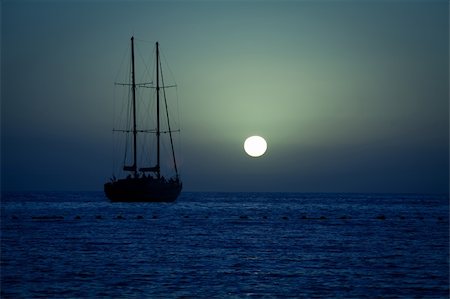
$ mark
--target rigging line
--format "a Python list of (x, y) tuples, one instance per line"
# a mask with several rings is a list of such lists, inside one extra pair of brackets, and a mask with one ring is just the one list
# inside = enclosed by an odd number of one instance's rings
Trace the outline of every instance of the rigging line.
[[(132, 111), (131, 98), (132, 88), (128, 88), (127, 105), (127, 109), (126, 124), (126, 128), (130, 129), (131, 125)], [(123, 165), (125, 165), (129, 147), (130, 139), (131, 134), (127, 133), (125, 139), (125, 148), (124, 152)], [(133, 81), (132, 80), (132, 66), (130, 62), (130, 68), (128, 78), (129, 76), (129, 82)]]
[(151, 65), (153, 66), (150, 77), (152, 82), (155, 82), (156, 80), (155, 76), (156, 74), (156, 63), (152, 63), (156, 60), (156, 44), (154, 44), (152, 50), (152, 56), (151, 61), (152, 61)]
[[(175, 90), (176, 95), (177, 115), (177, 122), (178, 120), (177, 126), (180, 127), (181, 127), (180, 122), (179, 103), (178, 98), (178, 85), (176, 81), (175, 77), (165, 55), (163, 51), (159, 54), (163, 57), (165, 67), (169, 70), (171, 80), (173, 81), (173, 84), (165, 86), (163, 82), (163, 86), (160, 86), (160, 88), (174, 88)], [(146, 86), (146, 88), (152, 88), (152, 86)]]
[(156, 51), (152, 51), (152, 57), (150, 57), (151, 60), (146, 63), (145, 66), (145, 74), (146, 78), (150, 78), (152, 83), (152, 85), (154, 81), (152, 77), (153, 76), (153, 72), (150, 71), (150, 67), (153, 66), (153, 62), (156, 54)]
[[(131, 68), (130, 64), (128, 64), (128, 68), (124, 73), (124, 64), (126, 60), (125, 58), (130, 56), (130, 47), (126, 47), (120, 64), (120, 67), (116, 75), (114, 82), (121, 81), (127, 81), (127, 77), (129, 82), (130, 80), (130, 74)], [(122, 124), (118, 123), (118, 119), (124, 119), (123, 117), (124, 111), (125, 106), (122, 104), (126, 102), (119, 102), (123, 105), (120, 105), (121, 109), (120, 110), (119, 118), (117, 116), (118, 111), (116, 111), (116, 107), (118, 104), (118, 99), (116, 99), (120, 96), (117, 94), (117, 90), (118, 89), (114, 88), (114, 100), (113, 123), (113, 127), (114, 129), (117, 125), (121, 125)], [(124, 88), (120, 98), (122, 101), (125, 97), (126, 99), (125, 93), (129, 90), (125, 89)], [(121, 77), (119, 80), (119, 76)]]
[[(179, 102), (178, 91), (178, 87), (175, 87), (176, 102), (177, 112), (177, 122), (178, 120), (177, 127), (180, 128), (181, 128), (181, 120), (179, 110)], [(182, 149), (181, 134), (178, 134), (177, 139), (177, 152), (182, 155)]]
[[(151, 76), (149, 72), (149, 68), (150, 62), (145, 60), (144, 56), (141, 51), (139, 47), (138, 46), (136, 50), (138, 53), (138, 55), (140, 59), (144, 65), (144, 69), (142, 70), (141, 71), (142, 74), (141, 75), (139, 78), (145, 78), (148, 76), (149, 79)], [(141, 85), (145, 87), (145, 85), (143, 84), (138, 84)], [(136, 85), (138, 85), (137, 83)]]
[[(117, 94), (117, 88), (114, 89), (116, 95), (115, 100), (115, 104), (114, 108), (115, 110), (117, 105), (120, 105), (119, 113), (118, 115), (116, 110), (114, 113), (114, 131), (117, 126), (120, 127), (127, 126), (127, 120), (129, 120), (128, 114), (130, 109), (129, 103), (130, 95), (130, 88), (120, 89), (120, 95)], [(114, 162), (113, 164), (115, 171), (119, 170), (120, 173), (121, 169), (119, 166), (121, 164), (116, 162), (121, 161), (116, 154), (121, 153), (125, 154), (124, 155), (123, 160), (123, 166), (125, 163), (128, 150), (128, 142), (127, 135), (123, 137), (113, 133), (114, 137), (115, 137), (113, 147), (114, 145), (114, 154), (113, 158)], [(126, 73), (129, 81), (131, 74), (130, 71), (131, 68), (129, 64), (129, 69)]]
[(115, 164), (115, 148), (114, 143), (115, 145), (114, 138), (114, 128), (115, 110), (115, 97), (116, 99), (115, 92), (116, 92), (114, 88), (113, 93), (113, 117), (112, 121), (113, 131), (111, 135), (112, 149), (111, 148), (112, 160), (112, 174), (114, 177), (115, 173), (115, 169), (116, 165)]
[[(173, 72), (170, 66), (164, 53), (166, 52), (162, 51), (162, 56), (165, 66), (169, 71), (170, 76), (174, 83), (171, 87), (173, 86), (175, 89), (176, 96), (177, 116), (177, 122), (178, 120), (177, 127), (180, 128), (181, 126), (181, 122), (179, 110), (179, 105), (178, 88), (176, 80)], [(178, 152), (182, 152), (181, 151), (182, 142), (178, 142), (177, 144)], [(182, 136), (178, 135), (178, 140), (180, 141), (181, 137)], [(171, 138), (171, 142), (172, 140), (172, 136), (170, 136)], [(172, 144), (172, 150), (173, 148), (173, 142)], [(178, 171), (176, 175), (179, 175)], [(165, 92), (165, 89), (162, 90)], [(174, 156), (174, 152), (173, 150), (173, 154)]]
[(114, 130), (118, 127), (122, 127), (126, 126), (127, 115), (128, 111), (128, 105), (129, 91), (130, 90), (126, 89), (121, 91), (120, 97), (118, 97), (117, 101), (117, 105), (120, 105), (120, 111), (115, 117), (115, 125), (113, 130)]
[(164, 62), (165, 65), (169, 71), (171, 79), (175, 82), (174, 83), (173, 85), (175, 85), (176, 87), (177, 83), (175, 79), (175, 76), (174, 76), (169, 64), (168, 63), (166, 58), (164, 54), (164, 53), (163, 51), (162, 55)]
[(117, 80), (121, 71), (123, 68), (123, 64), (125, 63), (126, 57), (129, 57), (129, 51), (130, 51), (129, 47), (126, 47), (126, 48), (122, 56), (121, 62), (119, 66), (119, 69), (116, 75), (114, 82), (115, 82), (119, 81)]
[[(169, 71), (171, 79), (174, 83), (171, 85), (166, 87), (173, 87), (175, 88), (177, 116), (177, 122), (178, 120), (177, 127), (180, 128), (181, 126), (181, 122), (179, 110), (179, 104), (178, 89), (178, 85), (175, 78), (174, 74), (170, 66), (164, 53), (164, 51), (161, 52), (163, 53), (161, 53), (166, 67)], [(178, 142), (177, 145), (179, 152), (181, 152), (181, 146), (182, 142)], [(182, 136), (178, 136), (178, 139), (182, 138), (180, 137)]]
[[(125, 145), (124, 152), (123, 161), (122, 165), (126, 165), (126, 159), (128, 152), (128, 148), (129, 138), (130, 134), (128, 132), (125, 136)], [(126, 102), (127, 109), (126, 110), (126, 128), (129, 128), (130, 119), (130, 115), (129, 115), (131, 112), (130, 102), (128, 99)], [(130, 92), (128, 90), (128, 96)], [(126, 98), (129, 99), (129, 96)]]
[[(169, 118), (169, 116), (167, 104), (166, 93), (165, 89), (163, 89), (164, 100), (166, 112), (167, 122), (170, 140), (171, 147), (173, 159), (174, 166), (176, 174), (177, 179), (178, 177), (178, 173), (175, 155), (171, 130)], [(162, 84), (164, 87), (164, 79), (162, 71), (161, 71), (161, 78)], [(162, 66), (161, 65), (161, 70), (162, 70)]]
[(117, 92), (116, 88), (113, 88), (113, 100), (112, 98), (113, 104), (113, 110), (112, 123), (113, 131), (111, 135), (112, 149), (111, 147), (112, 161), (112, 174), (113, 178), (115, 175), (115, 171), (117, 166), (116, 163), (116, 155), (115, 136), (114, 132), (115, 128), (116, 112), (116, 108), (117, 102), (116, 104), (117, 98)]

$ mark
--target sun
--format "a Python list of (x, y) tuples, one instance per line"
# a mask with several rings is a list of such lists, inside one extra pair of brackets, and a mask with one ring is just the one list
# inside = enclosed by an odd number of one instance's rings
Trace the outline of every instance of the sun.
[(262, 137), (258, 136), (251, 136), (246, 139), (244, 143), (244, 149), (246, 153), (250, 156), (255, 157), (259, 157), (263, 155), (266, 152), (267, 148), (267, 144), (266, 140)]

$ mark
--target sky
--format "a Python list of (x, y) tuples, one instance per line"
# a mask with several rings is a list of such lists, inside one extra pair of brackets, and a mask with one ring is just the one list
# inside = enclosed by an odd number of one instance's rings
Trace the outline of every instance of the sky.
[[(3, 0), (1, 6), (1, 190), (33, 191), (38, 190), (100, 190), (112, 174), (113, 148), (112, 128), (114, 113), (115, 81), (132, 35), (151, 44), (158, 40), (177, 85), (181, 132), (176, 145), (184, 191), (391, 192), (448, 193), (449, 179), (449, 3), (442, 0), (348, 1), (250, 1), (77, 1)], [(248, 157), (242, 148), (245, 138), (252, 135), (264, 136), (269, 146), (266, 154), (259, 158)]]

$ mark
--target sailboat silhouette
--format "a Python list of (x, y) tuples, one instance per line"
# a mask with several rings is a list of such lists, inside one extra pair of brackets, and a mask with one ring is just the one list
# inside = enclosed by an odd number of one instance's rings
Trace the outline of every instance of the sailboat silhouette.
[[(162, 131), (160, 121), (160, 91), (170, 86), (164, 86), (159, 49), (159, 43), (156, 41), (156, 83), (145, 87), (156, 88), (156, 130), (137, 130), (137, 123), (136, 89), (138, 86), (136, 83), (134, 49), (134, 37), (131, 37), (131, 83), (122, 85), (131, 86), (132, 121), (132, 126), (131, 130), (114, 130), (123, 132), (132, 133), (133, 149), (132, 165), (124, 165), (123, 170), (129, 173), (125, 178), (119, 179), (114, 179), (104, 184), (104, 191), (106, 196), (113, 202), (172, 202), (176, 200), (182, 189), (182, 184), (179, 175), (175, 156), (172, 133), (179, 130), (171, 130), (168, 114), (165, 93), (163, 93), (168, 125), (168, 130)], [(149, 167), (138, 167), (137, 163), (138, 159), (137, 145), (138, 133), (149, 133), (147, 132), (156, 133), (156, 165)], [(175, 176), (169, 179), (164, 178), (161, 173), (161, 134), (166, 133), (170, 136), (171, 151), (175, 173)]]

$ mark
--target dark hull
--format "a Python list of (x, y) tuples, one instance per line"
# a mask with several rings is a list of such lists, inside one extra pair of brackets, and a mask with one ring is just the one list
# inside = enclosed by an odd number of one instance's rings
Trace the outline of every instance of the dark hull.
[(171, 181), (159, 180), (151, 178), (127, 178), (104, 184), (105, 195), (113, 202), (172, 202), (176, 200), (180, 193), (183, 185), (177, 181)]

